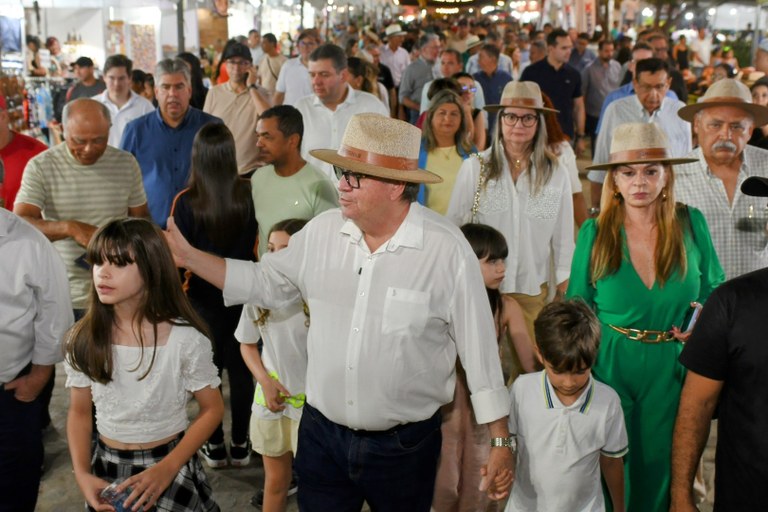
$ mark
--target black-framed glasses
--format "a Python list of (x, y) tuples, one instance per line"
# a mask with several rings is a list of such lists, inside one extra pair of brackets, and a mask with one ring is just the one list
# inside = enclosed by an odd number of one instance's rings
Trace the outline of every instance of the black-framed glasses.
[(341, 180), (342, 176), (345, 179), (350, 188), (355, 189), (360, 189), (360, 180), (365, 177), (365, 175), (354, 172), (335, 165), (333, 167), (337, 179)]
[(500, 116), (505, 125), (514, 127), (519, 121), (523, 127), (531, 127), (535, 125), (538, 120), (538, 116), (533, 114), (526, 114), (521, 116), (511, 113), (504, 112)]

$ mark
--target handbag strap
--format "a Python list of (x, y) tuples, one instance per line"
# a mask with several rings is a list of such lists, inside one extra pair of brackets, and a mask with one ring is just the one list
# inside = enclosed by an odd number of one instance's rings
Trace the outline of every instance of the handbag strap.
[(486, 175), (485, 162), (483, 158), (476, 152), (473, 156), (477, 157), (480, 165), (480, 169), (477, 186), (475, 192), (471, 210), (471, 217), (470, 222), (475, 224), (480, 202), (480, 195), (485, 183), (486, 179)]

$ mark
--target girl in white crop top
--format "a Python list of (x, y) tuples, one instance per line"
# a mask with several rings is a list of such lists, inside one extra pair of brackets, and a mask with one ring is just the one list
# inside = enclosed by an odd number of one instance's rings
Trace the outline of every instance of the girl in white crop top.
[[(116, 490), (131, 492), (123, 505), (161, 510), (219, 511), (196, 453), (223, 418), (223, 400), (218, 388), (220, 381), (213, 363), (211, 343), (203, 333), (207, 330), (192, 308), (182, 290), (179, 275), (162, 232), (149, 221), (133, 218), (112, 221), (97, 231), (87, 248), (87, 260), (92, 266), (93, 281), (86, 315), (71, 329), (66, 344), (67, 387), (72, 389), (67, 424), (67, 433), (75, 477), (90, 510), (109, 511), (114, 509), (100, 500), (101, 490), (117, 479), (126, 479)], [(193, 396), (199, 405), (199, 413), (190, 425), (186, 411), (187, 403)], [(95, 406), (98, 441), (91, 461), (92, 419), (92, 401)]]

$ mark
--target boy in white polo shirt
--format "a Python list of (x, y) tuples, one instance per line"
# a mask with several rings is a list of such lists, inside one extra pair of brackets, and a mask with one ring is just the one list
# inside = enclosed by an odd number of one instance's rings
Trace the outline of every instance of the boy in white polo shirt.
[(591, 367), (595, 360), (600, 340), (600, 323), (584, 302), (566, 301), (548, 304), (540, 313), (534, 324), (537, 354), (545, 369), (540, 372), (519, 376), (511, 388), (510, 434), (516, 438), (517, 453), (514, 485), (505, 511), (589, 512), (606, 510), (600, 477), (602, 471), (615, 512), (624, 512), (624, 472), (622, 458), (627, 452), (627, 437), (619, 397), (613, 389), (591, 378)]

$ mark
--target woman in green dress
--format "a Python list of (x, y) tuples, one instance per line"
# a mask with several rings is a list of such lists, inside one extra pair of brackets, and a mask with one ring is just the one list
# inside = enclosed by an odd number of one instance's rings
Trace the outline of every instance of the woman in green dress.
[(578, 235), (567, 296), (581, 298), (593, 307), (602, 325), (602, 341), (593, 371), (596, 378), (614, 388), (621, 398), (629, 440), (629, 452), (625, 459), (625, 497), (628, 512), (666, 512), (669, 508), (670, 462), (673, 427), (684, 377), (684, 368), (677, 362), (683, 343), (691, 333), (685, 328), (694, 302), (703, 303), (724, 278), (704, 217), (698, 210), (675, 203), (673, 194), (674, 176), (671, 165), (691, 162), (686, 158), (670, 158), (665, 134), (654, 123), (619, 125), (613, 137), (609, 162), (588, 167), (608, 171), (604, 182), (600, 216), (584, 223)]

